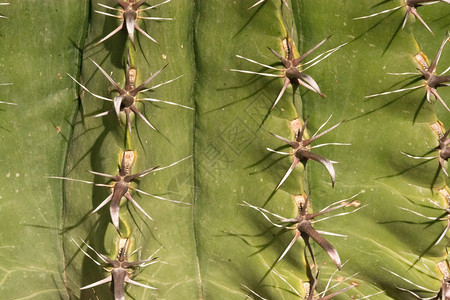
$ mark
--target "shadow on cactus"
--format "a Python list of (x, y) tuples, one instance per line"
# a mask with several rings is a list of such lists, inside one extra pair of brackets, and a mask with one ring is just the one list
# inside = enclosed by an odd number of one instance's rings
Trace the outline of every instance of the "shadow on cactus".
[(439, 244), (446, 235), (450, 227), (450, 194), (444, 189), (440, 190), (440, 192), (445, 199), (448, 206), (443, 207), (436, 202), (422, 194), (428, 201), (435, 206), (431, 208), (435, 208), (444, 212), (438, 217), (430, 217), (420, 213), (413, 210), (402, 207), (398, 207), (401, 209), (407, 211), (423, 218), (428, 219), (430, 224), (441, 221), (446, 221), (447, 225), (436, 241), (432, 246), (433, 247)]

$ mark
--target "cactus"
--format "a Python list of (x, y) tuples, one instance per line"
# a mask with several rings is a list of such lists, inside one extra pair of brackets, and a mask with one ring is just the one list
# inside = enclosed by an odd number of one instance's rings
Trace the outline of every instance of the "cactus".
[[(130, 30), (114, 30), (130, 23), (98, 12), (116, 13), (125, 8), (112, 0), (68, 0), (64, 1), (11, 1), (10, 5), (0, 5), (0, 52), (0, 93), (3, 181), (0, 191), (0, 291), (2, 299), (113, 299), (114, 291), (109, 284), (91, 285), (110, 276), (91, 260), (113, 261), (122, 255), (118, 242), (129, 236), (128, 266), (147, 266), (123, 277), (135, 284), (125, 287), (125, 299), (246, 299), (328, 299), (327, 295), (336, 299), (413, 299), (446, 293), (446, 259), (449, 195), (446, 185), (446, 141), (450, 124), (449, 112), (427, 87), (370, 98), (365, 97), (422, 85), (423, 61), (432, 60), (444, 44), (436, 74), (450, 67), (450, 47), (444, 43), (449, 25), (450, 6), (446, 1), (422, 6), (411, 0), (414, 9), (405, 20), (405, 1), (331, 1), (281, 0), (199, 1), (178, 0), (138, 3), (139, 17)], [(295, 58), (315, 48), (300, 65), (324, 53), (307, 73), (326, 97), (277, 76), (268, 77), (229, 71), (242, 69), (264, 74), (284, 67), (268, 48), (284, 59), (289, 44)], [(346, 147), (332, 146), (314, 149), (315, 157), (335, 159), (339, 164), (327, 160), (327, 169), (316, 163), (295, 164), (288, 178), (283, 177), (293, 164), (292, 149), (269, 133), (290, 142), (303, 126), (301, 138), (310, 141), (331, 115), (333, 126), (324, 127), (319, 143), (349, 143)], [(122, 201), (118, 223), (116, 202), (113, 225), (109, 209), (96, 209), (112, 192), (101, 186), (114, 184), (119, 169), (123, 169), (124, 150), (133, 150), (135, 158), (131, 174), (143, 175), (126, 182), (131, 201)], [(302, 216), (319, 216), (337, 201), (336, 211), (308, 223), (309, 232), (320, 233), (320, 242), (309, 239), (310, 248), (287, 225), (296, 225), (299, 195), (309, 196), (310, 208), (302, 207)], [(127, 97), (113, 92), (114, 85), (123, 89), (127, 81), (149, 101), (133, 101), (134, 111), (125, 115)], [(450, 87), (439, 86), (439, 96), (448, 106), (450, 99)], [(397, 7), (403, 7), (369, 18), (359, 18)], [(420, 160), (414, 158), (436, 156), (440, 159)], [(396, 76), (388, 73), (410, 73), (417, 75)], [(130, 81), (130, 69), (136, 70), (136, 77)], [(54, 178), (76, 179), (96, 185)], [(158, 264), (151, 256), (158, 250)], [(314, 47), (332, 34), (318, 49)]]

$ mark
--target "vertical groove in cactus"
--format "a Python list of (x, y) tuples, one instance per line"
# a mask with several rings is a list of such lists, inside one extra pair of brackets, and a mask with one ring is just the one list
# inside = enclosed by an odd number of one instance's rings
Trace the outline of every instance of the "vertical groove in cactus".
[(52, 3), (39, 1), (10, 1), (10, 5), (0, 7), (1, 13), (9, 18), (0, 20), (0, 47), (2, 57), (0, 63), (0, 82), (14, 83), (9, 86), (1, 86), (0, 99), (19, 104), (16, 106), (1, 107), (0, 135), (3, 149), (0, 158), (2, 165), (2, 181), (0, 219), (1, 235), (0, 239), (1, 257), (1, 297), (7, 299), (33, 298), (50, 299), (67, 298), (64, 283), (64, 264), (60, 232), (63, 226), (61, 212), (63, 204), (61, 197), (62, 191), (62, 182), (46, 179), (46, 175), (60, 174), (63, 170), (71, 129), (71, 121), (77, 107), (76, 94), (66, 73), (74, 75), (78, 72), (78, 47), (82, 44), (87, 16), (87, 1), (70, 0)]
[[(68, 162), (70, 177), (87, 178), (86, 169), (116, 174), (119, 161), (118, 153), (131, 145), (137, 158), (132, 170), (143, 170), (151, 166), (166, 166), (192, 154), (192, 129), (193, 113), (183, 108), (157, 103), (138, 103), (138, 108), (159, 131), (155, 131), (139, 118), (131, 118), (132, 133), (129, 137), (130, 143), (125, 144), (123, 136), (127, 128), (119, 123), (114, 113), (100, 118), (89, 117), (100, 112), (113, 109), (112, 102), (103, 102), (85, 93), (81, 97), (83, 110), (74, 129), (73, 150)], [(170, 298), (176, 298), (182, 292), (193, 295), (197, 293), (195, 255), (191, 206), (167, 202), (133, 192), (132, 196), (155, 221), (151, 221), (127, 202), (120, 208), (121, 227), (126, 223), (128, 228), (120, 228), (132, 237), (134, 248), (141, 247), (142, 257), (146, 257), (162, 246), (159, 256), (166, 264), (156, 264), (141, 270), (135, 280), (158, 288), (159, 292), (130, 286), (127, 291), (136, 297), (152, 297), (161, 292)], [(175, 30), (176, 26), (189, 26), (192, 9), (187, 3), (169, 4), (159, 9), (167, 16), (176, 15), (178, 24), (167, 22), (146, 22), (139, 25), (154, 36), (163, 47), (156, 44), (140, 35), (135, 36), (137, 54), (131, 50), (133, 64), (137, 71), (136, 85), (140, 84), (168, 62), (169, 66), (150, 82), (149, 87), (183, 75), (177, 81), (147, 92), (148, 97), (155, 98), (192, 106), (191, 85), (194, 69), (190, 68), (192, 60), (192, 41), (190, 36)], [(126, 45), (126, 34), (122, 31), (97, 46), (92, 47), (103, 35), (117, 27), (116, 20), (92, 13), (84, 57), (81, 79), (88, 89), (94, 93), (111, 98), (110, 84), (87, 58), (94, 59), (107, 73), (112, 72), (114, 78), (122, 87), (125, 80)], [(87, 217), (76, 227), (65, 234), (66, 256), (76, 256), (70, 272), (72, 280), (68, 283), (76, 296), (80, 295), (79, 286), (98, 280), (102, 277), (101, 271), (87, 257), (77, 254), (77, 248), (70, 240), (71, 236), (79, 234), (93, 247), (110, 257), (115, 257), (117, 234), (111, 225), (109, 211), (106, 206), (95, 215)], [(136, 183), (139, 189), (167, 198), (191, 203), (193, 182), (192, 160), (187, 160), (172, 167), (147, 175)], [(79, 183), (66, 182), (66, 199), (85, 199), (82, 210), (79, 203), (68, 202), (66, 224), (75, 224), (107, 197), (107, 193), (96, 189), (79, 189)], [(112, 297), (108, 284), (95, 288), (96, 296)], [(81, 297), (93, 297), (94, 290), (82, 290)], [(80, 215), (71, 215), (69, 211), (79, 211)], [(103, 178), (95, 177), (96, 182), (102, 182)], [(174, 279), (178, 288), (173, 290)], [(97, 9), (97, 1), (91, 9)], [(76, 268), (81, 262), (82, 270)], [(170, 274), (180, 274), (175, 278)]]
[[(443, 277), (435, 266), (446, 259), (447, 236), (433, 246), (447, 225), (446, 220), (431, 221), (419, 215), (438, 218), (446, 215), (426, 197), (447, 208), (443, 195), (447, 180), (436, 159), (425, 162), (403, 155), (422, 156), (438, 144), (438, 137), (430, 125), (439, 120), (445, 129), (450, 129), (450, 114), (438, 101), (426, 102), (425, 89), (366, 99), (365, 96), (417, 85), (411, 78), (387, 73), (415, 72), (418, 65), (414, 58), (419, 50), (432, 60), (450, 24), (450, 5), (443, 2), (418, 8), (419, 14), (433, 31), (434, 37), (418, 19), (410, 15), (402, 31), (405, 9), (367, 19), (352, 19), (402, 5), (405, 1), (331, 1), (280, 0), (202, 1), (174, 0), (148, 11), (148, 16), (168, 17), (171, 21), (138, 20), (138, 25), (160, 44), (135, 31), (135, 51), (124, 29), (95, 46), (120, 24), (120, 20), (93, 12), (104, 9), (98, 3), (118, 8), (115, 0), (71, 1), (13, 1), (0, 7), (0, 34), (0, 83), (14, 83), (0, 88), (0, 100), (19, 104), (0, 106), (1, 168), (0, 209), (0, 294), (8, 299), (113, 299), (110, 284), (79, 290), (109, 275), (84, 255), (73, 241), (82, 239), (99, 252), (115, 260), (119, 236), (112, 223), (108, 205), (89, 215), (112, 191), (80, 182), (46, 178), (61, 176), (109, 185), (108, 179), (86, 171), (117, 174), (123, 151), (132, 149), (136, 156), (132, 174), (156, 166), (164, 167), (189, 156), (194, 156), (166, 169), (151, 173), (132, 183), (133, 187), (158, 196), (192, 204), (186, 205), (164, 201), (132, 191), (132, 196), (155, 221), (149, 219), (126, 200), (120, 208), (120, 232), (129, 237), (131, 250), (142, 247), (129, 261), (147, 258), (158, 249), (159, 261), (135, 272), (131, 279), (158, 290), (128, 285), (125, 298), (144, 299), (241, 299), (246, 298), (297, 299), (305, 296), (303, 282), (311, 280), (306, 263), (312, 259), (300, 238), (280, 261), (276, 263), (294, 237), (294, 231), (277, 228), (250, 206), (261, 207), (289, 219), (297, 217), (296, 194), (310, 194), (313, 213), (336, 201), (354, 196), (362, 207), (357, 212), (313, 224), (314, 229), (348, 236), (324, 236), (337, 250), (343, 266), (339, 273), (329, 255), (311, 240), (319, 271), (317, 291), (324, 291), (330, 277), (332, 285), (347, 280), (326, 294), (356, 285), (333, 299), (360, 298), (384, 290), (370, 299), (415, 299), (402, 289), (413, 290), (423, 298), (437, 295), (414, 287), (410, 282), (438, 291)], [(345, 43), (349, 43), (306, 72), (317, 82), (326, 99), (301, 86), (294, 91), (289, 85), (277, 105), (270, 110), (283, 85), (283, 79), (233, 72), (229, 69), (266, 73), (270, 70), (237, 56), (245, 57), (273, 67), (281, 66), (267, 46), (284, 56), (283, 41), (294, 25), (295, 52), (303, 53), (329, 36), (333, 36), (307, 59)], [(151, 82), (148, 87), (182, 76), (178, 80), (146, 92), (145, 96), (194, 107), (196, 111), (156, 102), (137, 103), (139, 109), (158, 131), (153, 130), (139, 117), (131, 116), (132, 135), (114, 113), (94, 119), (95, 114), (114, 109), (114, 103), (96, 99), (65, 74), (69, 74), (95, 94), (111, 99), (116, 95), (111, 84), (91, 61), (95, 61), (123, 88), (128, 51), (137, 73), (137, 85), (168, 64)], [(320, 143), (343, 142), (352, 146), (330, 146), (314, 149), (314, 153), (335, 160), (336, 182), (333, 189), (327, 170), (318, 163), (299, 164), (277, 192), (273, 192), (293, 160), (266, 149), (289, 152), (270, 132), (292, 140), (295, 135), (289, 127), (291, 120), (308, 118), (309, 137), (332, 115), (328, 128), (345, 119), (343, 124), (320, 138)], [(446, 44), (439, 64), (438, 73), (450, 66), (450, 43)], [(450, 105), (450, 88), (441, 87), (438, 94)], [(343, 207), (336, 214), (354, 211), (353, 207)], [(149, 0), (143, 6), (160, 3)]]

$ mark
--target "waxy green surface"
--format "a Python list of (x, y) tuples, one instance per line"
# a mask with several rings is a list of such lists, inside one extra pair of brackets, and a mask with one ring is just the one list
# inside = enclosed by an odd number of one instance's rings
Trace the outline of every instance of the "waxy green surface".
[[(288, 1), (292, 13), (275, 0), (247, 10), (256, 1), (172, 1), (148, 12), (150, 16), (171, 17), (172, 21), (137, 21), (159, 44), (136, 32), (136, 51), (132, 50), (124, 30), (98, 46), (93, 45), (119, 25), (119, 20), (97, 14), (94, 10), (107, 11), (95, 1), (50, 1), (21, 1), (0, 7), (1, 21), (0, 83), (14, 83), (0, 88), (0, 101), (16, 102), (18, 106), (0, 104), (2, 161), (0, 200), (0, 294), (9, 299), (107, 299), (113, 296), (108, 284), (81, 292), (79, 288), (109, 275), (84, 255), (71, 240), (83, 239), (102, 254), (116, 257), (118, 235), (111, 223), (108, 206), (89, 217), (89, 213), (110, 194), (110, 189), (77, 182), (45, 178), (49, 176), (63, 176), (106, 184), (105, 178), (86, 173), (86, 169), (116, 175), (122, 150), (134, 150), (137, 158), (132, 173), (156, 166), (163, 167), (191, 155), (188, 159), (170, 168), (149, 174), (133, 185), (144, 191), (192, 205), (175, 204), (132, 192), (132, 196), (155, 221), (151, 221), (126, 201), (121, 208), (121, 233), (132, 238), (132, 250), (141, 247), (140, 255), (144, 259), (158, 249), (159, 262), (138, 271), (132, 279), (156, 287), (156, 291), (128, 285), (128, 299), (229, 299), (258, 298), (249, 289), (268, 299), (298, 299), (296, 293), (273, 272), (265, 275), (290, 242), (295, 232), (276, 229), (257, 211), (239, 204), (264, 205), (290, 165), (292, 160), (267, 151), (266, 147), (277, 149), (284, 144), (268, 132), (293, 139), (288, 122), (297, 117), (309, 117), (308, 131), (311, 136), (332, 113), (332, 118), (324, 130), (346, 118), (346, 122), (314, 143), (347, 142), (352, 146), (329, 146), (313, 150), (336, 162), (336, 185), (334, 190), (324, 166), (310, 161), (304, 174), (300, 165), (264, 207), (288, 219), (297, 216), (293, 195), (306, 192), (311, 195), (313, 212), (364, 190), (356, 199), (366, 206), (356, 213), (318, 223), (315, 228), (349, 237), (326, 236), (346, 263), (331, 282), (354, 276), (333, 290), (347, 286), (351, 281), (359, 285), (336, 299), (360, 298), (382, 290), (386, 291), (370, 299), (414, 299), (396, 287), (415, 288), (387, 271), (383, 267), (429, 289), (438, 290), (441, 282), (434, 264), (445, 259), (446, 237), (436, 247), (431, 247), (446, 225), (445, 221), (426, 223), (425, 219), (399, 208), (404, 207), (434, 218), (441, 215), (425, 197), (444, 203), (444, 199), (429, 188), (443, 188), (445, 179), (436, 159), (426, 163), (404, 156), (401, 151), (421, 156), (438, 143), (429, 125), (438, 119), (450, 127), (449, 113), (439, 104), (423, 103), (424, 90), (366, 99), (368, 95), (401, 88), (409, 82), (387, 72), (414, 72), (418, 67), (413, 58), (419, 47), (432, 61), (448, 28), (450, 4), (441, 3), (418, 10), (435, 33), (434, 37), (412, 17), (403, 31), (395, 32), (403, 20), (404, 10), (363, 20), (351, 20), (402, 4), (397, 0), (375, 5), (370, 1)], [(269, 65), (280, 66), (267, 46), (283, 54), (282, 41), (294, 23), (294, 41), (301, 54), (331, 34), (332, 38), (305, 60), (344, 43), (348, 44), (305, 73), (313, 77), (328, 97), (324, 99), (300, 86), (294, 95), (291, 86), (273, 111), (264, 119), (282, 86), (282, 79), (231, 72), (233, 68), (267, 73), (267, 69), (235, 57), (241, 55)], [(195, 111), (160, 103), (142, 102), (138, 108), (159, 131), (152, 130), (139, 118), (133, 118), (131, 138), (125, 143), (125, 129), (114, 114), (95, 119), (91, 116), (113, 108), (113, 104), (90, 96), (65, 74), (71, 74), (95, 94), (110, 98), (115, 96), (112, 86), (90, 60), (97, 62), (120, 86), (124, 85), (126, 54), (129, 50), (138, 73), (137, 85), (168, 63), (166, 67), (147, 87), (184, 75), (175, 81), (148, 92), (146, 96), (193, 107)], [(303, 296), (301, 280), (308, 280), (301, 238), (274, 270)], [(312, 242), (320, 270), (320, 292), (336, 268), (324, 251)], [(442, 73), (450, 64), (448, 44), (437, 69)], [(438, 91), (445, 101), (450, 98), (450, 90), (441, 87)], [(350, 212), (354, 208), (344, 208), (335, 213)], [(116, 8), (115, 1), (100, 1)]]

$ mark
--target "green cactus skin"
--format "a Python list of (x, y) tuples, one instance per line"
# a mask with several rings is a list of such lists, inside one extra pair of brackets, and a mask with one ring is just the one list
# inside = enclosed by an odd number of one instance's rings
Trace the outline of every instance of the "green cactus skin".
[[(447, 220), (432, 222), (407, 210), (436, 218), (444, 216), (426, 197), (445, 207), (445, 199), (438, 193), (448, 182), (436, 159), (425, 163), (403, 155), (401, 151), (419, 156), (438, 144), (438, 136), (429, 126), (439, 120), (447, 130), (450, 126), (450, 115), (440, 103), (427, 103), (422, 89), (366, 100), (365, 96), (418, 84), (388, 72), (413, 72), (419, 67), (414, 57), (420, 49), (432, 60), (448, 28), (450, 7), (446, 2), (418, 8), (420, 14), (433, 31), (434, 36), (412, 16), (401, 31), (405, 9), (371, 19), (352, 19), (404, 4), (398, 0), (378, 4), (371, 1), (287, 0), (289, 10), (280, 0), (268, 0), (249, 10), (256, 0), (228, 1), (200, 1), (174, 0), (149, 12), (151, 16), (173, 17), (173, 21), (138, 21), (141, 28), (158, 41), (159, 45), (137, 32), (132, 56), (139, 84), (167, 63), (168, 67), (155, 78), (154, 85), (184, 75), (176, 81), (147, 92), (147, 96), (195, 107), (195, 111), (152, 102), (138, 107), (157, 129), (157, 133), (138, 118), (132, 118), (132, 135), (127, 135), (114, 114), (99, 119), (91, 116), (113, 107), (85, 93), (67, 74), (71, 75), (96, 94), (113, 98), (110, 84), (88, 58), (92, 59), (124, 85), (126, 54), (132, 47), (123, 30), (97, 46), (93, 45), (117, 27), (121, 21), (95, 13), (99, 2), (114, 7), (116, 1), (60, 1), (15, 1), (0, 7), (1, 20), (0, 37), (0, 82), (14, 84), (0, 87), (0, 100), (19, 104), (0, 108), (0, 136), (2, 140), (0, 206), (0, 294), (6, 299), (109, 299), (113, 293), (107, 285), (80, 291), (81, 287), (106, 277), (104, 272), (79, 250), (71, 239), (80, 237), (107, 257), (116, 258), (118, 236), (106, 208), (91, 216), (87, 215), (110, 193), (106, 189), (69, 181), (60, 182), (46, 176), (63, 176), (102, 183), (108, 182), (85, 171), (116, 174), (122, 150), (134, 150), (137, 156), (134, 171), (154, 166), (165, 166), (193, 154), (191, 159), (141, 179), (135, 186), (144, 191), (193, 204), (189, 206), (132, 195), (156, 222), (150, 222), (131, 205), (121, 205), (121, 232), (132, 237), (132, 249), (142, 246), (141, 254), (144, 258), (163, 246), (158, 255), (163, 262), (138, 271), (133, 280), (159, 288), (155, 291), (131, 286), (126, 291), (136, 299), (243, 299), (254, 292), (267, 299), (299, 299), (288, 283), (304, 297), (303, 281), (308, 281), (304, 242), (298, 240), (271, 273), (267, 272), (293, 238), (294, 231), (276, 229), (259, 212), (242, 205), (244, 201), (260, 207), (272, 196), (264, 208), (289, 219), (296, 216), (295, 194), (309, 193), (312, 200), (311, 213), (364, 190), (356, 199), (366, 206), (355, 213), (314, 224), (314, 229), (342, 234), (348, 237), (326, 236), (344, 263), (331, 282), (350, 277), (332, 292), (354, 283), (358, 285), (333, 299), (360, 298), (384, 290), (370, 299), (416, 299), (398, 288), (413, 289), (424, 298), (435, 294), (418, 289), (393, 273), (431, 290), (439, 290), (443, 276), (435, 266), (446, 258), (447, 237), (433, 246), (447, 225)], [(296, 51), (301, 54), (332, 34), (317, 54), (347, 42), (349, 43), (308, 71), (326, 95), (325, 99), (303, 88), (287, 90), (275, 108), (268, 113), (283, 84), (283, 80), (237, 73), (228, 69), (249, 69), (249, 63), (235, 56), (241, 55), (275, 67), (277, 60), (266, 47), (283, 54), (282, 41), (293, 24)], [(336, 183), (333, 189), (327, 171), (320, 164), (309, 163), (304, 170), (300, 164), (276, 193), (271, 193), (293, 161), (266, 150), (282, 145), (269, 132), (293, 139), (289, 121), (309, 118), (307, 132), (311, 136), (332, 113), (331, 125), (346, 119), (340, 127), (321, 138), (320, 143), (345, 142), (352, 146), (317, 148), (317, 154), (336, 160)], [(337, 268), (325, 252), (312, 242), (320, 273), (316, 290), (322, 291)], [(439, 73), (450, 66), (449, 44), (439, 61)], [(450, 87), (438, 90), (445, 102), (450, 102)], [(263, 72), (268, 70), (252, 66), (254, 71)]]

